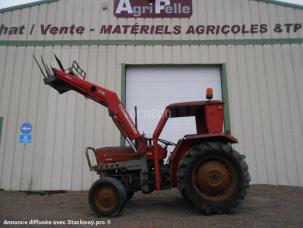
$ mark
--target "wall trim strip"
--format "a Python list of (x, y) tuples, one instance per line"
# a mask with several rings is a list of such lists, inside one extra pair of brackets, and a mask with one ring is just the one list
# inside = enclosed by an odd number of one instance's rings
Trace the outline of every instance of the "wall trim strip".
[(265, 39), (235, 39), (203, 40), (26, 40), (0, 40), (0, 46), (94, 46), (117, 45), (123, 45), (146, 46), (158, 46), (156, 45), (165, 46), (188, 45), (261, 45), (284, 44), (303, 44), (303, 38), (267, 38)]

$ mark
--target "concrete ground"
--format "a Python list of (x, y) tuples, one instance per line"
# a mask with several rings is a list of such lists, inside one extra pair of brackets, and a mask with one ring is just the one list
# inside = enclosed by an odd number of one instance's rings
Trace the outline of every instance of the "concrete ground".
[[(187, 227), (284, 227), (303, 227), (303, 188), (295, 187), (280, 187), (264, 185), (256, 185), (251, 187), (251, 190), (244, 204), (235, 210), (233, 214), (227, 215), (205, 216), (199, 214), (188, 205), (183, 199), (177, 190), (159, 192), (148, 195), (144, 195), (140, 193), (136, 193), (133, 199), (127, 204), (119, 217), (108, 219), (96, 218), (90, 209), (87, 202), (87, 192), (72, 192), (57, 194), (49, 194), (43, 195), (1, 191), (0, 194), (0, 227), (5, 223), (24, 223), (26, 222), (36, 224), (47, 223), (47, 224), (54, 223), (48, 227), (65, 227), (69, 224), (73, 224), (77, 227), (89, 226), (88, 222), (93, 222), (94, 227), (98, 222), (100, 227)], [(55, 225), (56, 222), (62, 225)]]

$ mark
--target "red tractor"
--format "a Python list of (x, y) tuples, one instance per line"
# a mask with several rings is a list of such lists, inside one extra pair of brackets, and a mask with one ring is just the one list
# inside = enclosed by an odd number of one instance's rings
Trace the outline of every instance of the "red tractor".
[[(55, 89), (61, 94), (73, 90), (108, 108), (110, 116), (130, 146), (96, 148), (88, 147), (85, 151), (90, 170), (95, 172), (101, 177), (91, 185), (89, 192), (89, 204), (92, 210), (99, 216), (115, 216), (119, 214), (127, 201), (131, 199), (134, 193), (138, 191), (148, 194), (156, 190), (157, 191), (174, 188), (178, 188), (184, 198), (196, 209), (205, 214), (215, 214), (228, 213), (244, 200), (249, 188), (250, 177), (247, 164), (244, 159), (245, 157), (233, 149), (231, 145), (239, 141), (229, 133), (223, 131), (224, 117), (224, 102), (212, 100), (212, 89), (207, 90), (206, 101), (198, 101), (172, 104), (167, 106), (151, 138), (147, 138), (138, 132), (136, 126), (122, 104), (116, 93), (89, 82), (85, 80), (86, 74), (74, 60), (71, 68), (64, 69), (59, 59), (55, 56), (60, 69), (49, 68), (41, 58), (44, 69), (37, 63), (44, 77), (44, 82)], [(192, 135), (186, 135), (175, 144), (159, 137), (168, 119), (173, 118), (186, 117), (195, 116), (197, 133)], [(163, 162), (167, 157), (167, 146), (176, 146), (169, 157), (168, 162)], [(91, 152), (95, 155), (96, 165), (92, 165), (89, 154)]]

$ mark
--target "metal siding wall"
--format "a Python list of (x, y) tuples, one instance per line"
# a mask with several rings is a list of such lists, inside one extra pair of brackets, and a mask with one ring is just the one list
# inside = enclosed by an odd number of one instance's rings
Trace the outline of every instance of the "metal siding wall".
[[(228, 87), (230, 99), (231, 125), (233, 133), (239, 138), (240, 142), (235, 148), (246, 155), (254, 183), (264, 183), (288, 185), (303, 185), (303, 157), (301, 152), (303, 135), (303, 126), (302, 119), (303, 103), (302, 88), (303, 83), (302, 76), (303, 45), (271, 45), (266, 46), (202, 46), (194, 49), (188, 46), (172, 47), (115, 46), (69, 47), (17, 47), (1, 47), (1, 60), (5, 55), (8, 62), (17, 64), (4, 64), (1, 80), (1, 116), (4, 116), (3, 137), (0, 156), (1, 166), (1, 189), (71, 189), (76, 190), (87, 189), (96, 176), (88, 171), (84, 155), (84, 148), (89, 145), (98, 146), (119, 145), (119, 133), (108, 116), (105, 109), (72, 92), (60, 97), (56, 91), (43, 85), (42, 79), (31, 59), (32, 52), (43, 54), (47, 62), (52, 62), (51, 52), (56, 52), (66, 65), (73, 59), (77, 59), (88, 72), (90, 80), (120, 93), (121, 83), (121, 64), (153, 64), (165, 63), (170, 64), (227, 62)], [(34, 123), (33, 144), (25, 146), (18, 144), (19, 126), (24, 120)], [(181, 55), (190, 51), (192, 55)]]
[[(139, 24), (154, 25), (158, 24), (167, 25), (181, 25), (184, 30), (190, 25), (201, 25), (248, 24), (269, 24), (271, 28), (277, 23), (292, 23), (296, 22), (301, 23), (303, 17), (302, 10), (249, 0), (193, 0), (193, 16), (189, 19), (185, 18), (177, 19), (164, 19), (158, 18), (154, 19), (148, 18), (126, 19), (113, 17), (113, 1), (103, 0), (58, 0), (60, 1), (7, 12), (0, 14), (0, 22), (8, 26), (25, 25), (27, 29), (31, 28), (32, 24), (36, 25), (33, 35), (26, 34), (15, 36), (4, 35), (0, 36), (0, 40), (77, 40), (98, 39), (102, 40), (113, 39), (136, 39), (140, 40), (149, 39), (155, 39), (159, 40), (166, 39), (225, 39), (260, 38), (291, 38), (302, 37), (303, 31), (296, 34), (290, 33), (275, 33), (271, 30), (265, 34), (230, 34), (226, 35), (222, 34), (216, 35), (186, 35), (184, 31), (181, 35), (159, 35), (139, 34), (135, 35), (127, 34), (99, 34), (101, 25), (112, 25)], [(82, 35), (58, 34), (55, 36), (50, 34), (46, 35), (42, 35), (40, 31), (40, 24), (50, 24), (58, 26), (69, 26), (73, 24), (77, 26), (85, 26), (86, 32)], [(108, 2), (108, 9), (103, 11), (102, 7), (105, 2)], [(89, 32), (89, 28), (95, 28), (95, 32)]]
[[(302, 119), (303, 109), (303, 80), (302, 75), (303, 45), (286, 45), (208, 46), (91, 46), (19, 47), (0, 47), (0, 116), (4, 117), (0, 150), (0, 188), (19, 190), (58, 189), (86, 190), (97, 176), (89, 172), (84, 155), (85, 146), (102, 146), (119, 145), (120, 136), (108, 115), (107, 110), (73, 92), (58, 96), (56, 91), (44, 85), (41, 76), (33, 62), (32, 53), (42, 54), (47, 62), (54, 65), (53, 52), (61, 57), (66, 67), (76, 58), (87, 72), (89, 80), (115, 91), (120, 95), (121, 89), (121, 64), (191, 64), (226, 63), (232, 133), (239, 137), (240, 143), (234, 147), (246, 155), (254, 183), (293, 185), (303, 186), (303, 123)], [(194, 15), (191, 19), (163, 20), (139, 19), (135, 22), (147, 24), (166, 24), (170, 25), (181, 24), (185, 26), (192, 24), (258, 23), (265, 22), (272, 23), (290, 21), (302, 21), (303, 17), (302, 11), (253, 1), (233, 0), (194, 0)], [(78, 24), (95, 27), (102, 24), (133, 23), (133, 19), (117, 19), (112, 16), (112, 6), (110, 2), (108, 11), (102, 11), (102, 1), (61, 0), (56, 3), (42, 5), (0, 14), (0, 24), (14, 25), (28, 23), (50, 23), (59, 25)], [(84, 36), (45, 36), (37, 33), (32, 38), (28, 35), (15, 37), (3, 36), (0, 39), (35, 39), (39, 40), (52, 39), (188, 39), (185, 35), (172, 36), (128, 35), (123, 36), (113, 35), (100, 36), (94, 33)], [(33, 123), (33, 144), (25, 146), (18, 144), (19, 128), (24, 120)], [(288, 34), (277, 34), (261, 35), (251, 35), (252, 38), (290, 37)], [(221, 35), (217, 37), (209, 36), (208, 39), (243, 38), (243, 35), (227, 36)], [(195, 39), (199, 36), (191, 36), (189, 39)], [(301, 32), (297, 37), (303, 37)]]

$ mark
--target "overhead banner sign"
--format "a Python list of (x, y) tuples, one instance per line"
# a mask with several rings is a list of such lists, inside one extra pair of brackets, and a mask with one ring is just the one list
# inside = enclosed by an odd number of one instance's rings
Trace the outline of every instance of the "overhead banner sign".
[(188, 18), (192, 16), (192, 0), (114, 0), (114, 15), (118, 18)]
[(303, 31), (303, 23), (291, 23), (281, 24), (279, 23), (270, 25), (268, 24), (229, 24), (207, 25), (209, 24), (201, 25), (166, 25), (156, 24), (152, 25), (135, 23), (133, 24), (126, 24), (114, 25), (110, 24), (106, 25), (101, 25), (97, 27), (91, 27), (80, 25), (74, 25), (76, 24), (59, 26), (51, 24), (33, 24), (29, 26), (24, 25), (18, 26), (13, 26), (2, 24), (0, 26), (0, 36), (7, 36), (11, 37), (19, 35), (26, 35), (30, 36), (36, 33), (47, 36), (70, 35), (79, 35), (97, 33), (101, 35), (111, 35), (109, 34), (125, 35), (129, 34), (134, 35), (178, 35), (182, 34), (187, 35), (191, 35), (206, 36), (210, 35), (214, 36), (221, 35), (236, 35), (240, 34), (248, 36), (256, 34), (266, 34), (270, 33), (275, 34), (290, 34), (288, 35), (298, 34)]

